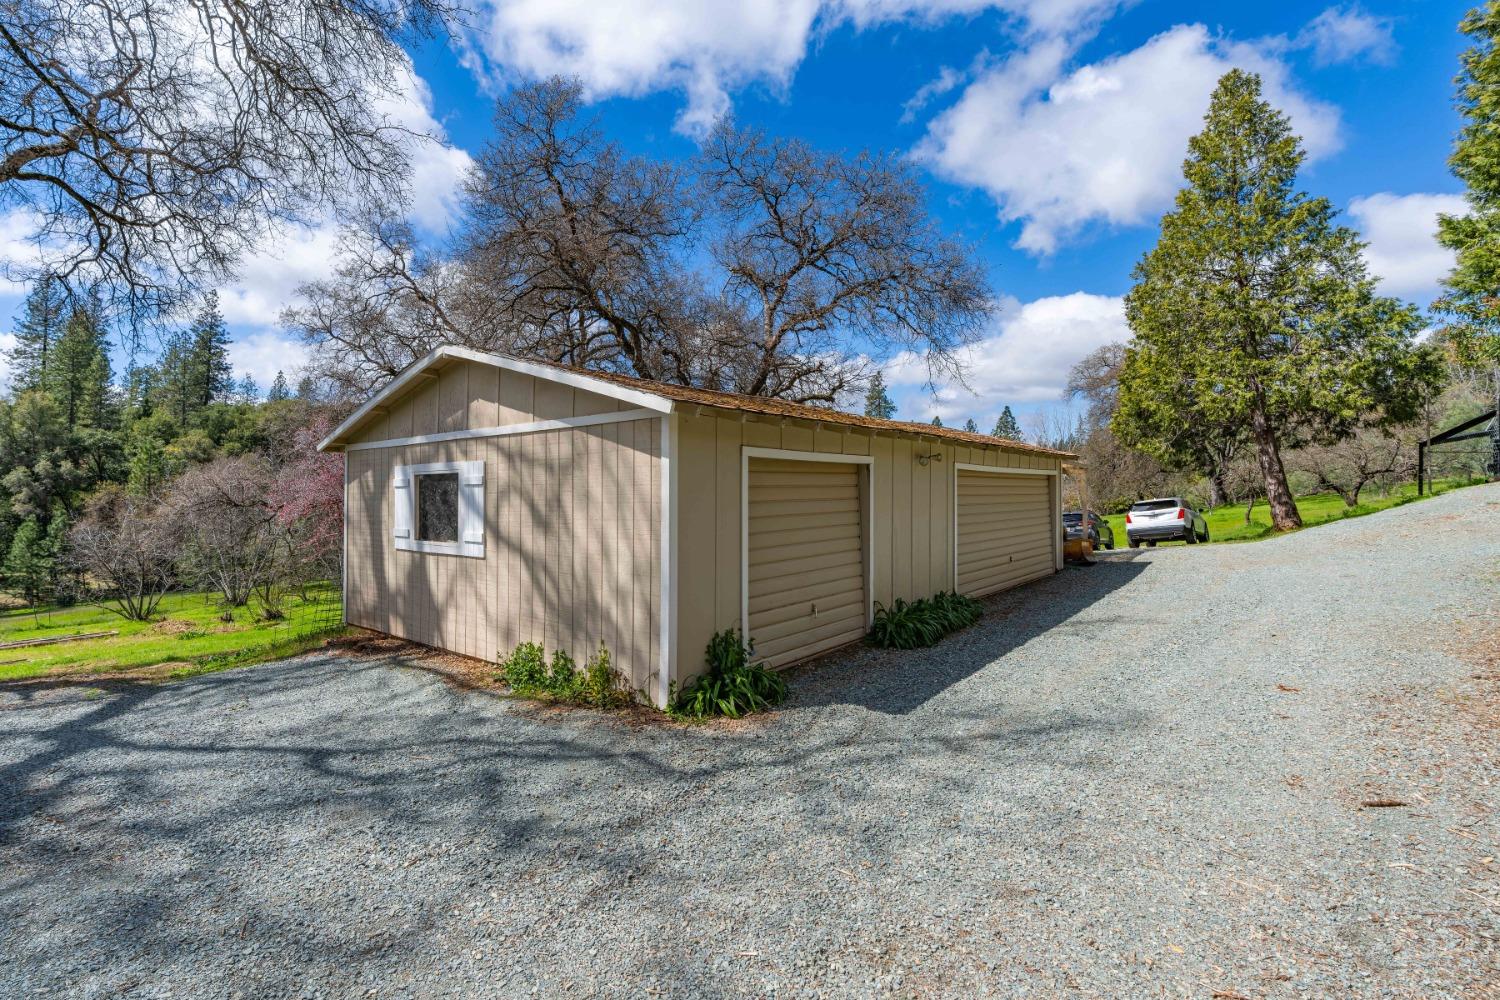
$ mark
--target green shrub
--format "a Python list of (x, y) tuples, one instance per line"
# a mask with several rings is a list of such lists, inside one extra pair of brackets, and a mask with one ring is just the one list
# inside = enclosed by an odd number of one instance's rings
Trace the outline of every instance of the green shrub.
[(526, 642), (517, 646), (513, 653), (501, 663), (498, 677), (503, 680), (515, 691), (545, 689), (548, 679), (548, 674), (544, 649), (538, 643)]
[(910, 603), (898, 598), (890, 608), (877, 604), (869, 639), (877, 646), (896, 649), (912, 649), (932, 645), (948, 634), (974, 624), (982, 616), (983, 608), (979, 601), (954, 592), (940, 592), (930, 598), (922, 598)]
[(513, 693), (521, 697), (606, 708), (627, 704), (632, 700), (623, 678), (613, 667), (609, 652), (603, 643), (581, 671), (570, 654), (562, 650), (555, 651), (549, 665), (543, 646), (527, 641), (519, 645), (501, 664), (496, 677), (508, 684)]
[(707, 671), (695, 679), (671, 701), (671, 713), (678, 717), (699, 720), (714, 716), (736, 718), (773, 707), (785, 700), (788, 685), (780, 675), (761, 664), (752, 664), (753, 644), (746, 645), (735, 628), (714, 634), (706, 649)]

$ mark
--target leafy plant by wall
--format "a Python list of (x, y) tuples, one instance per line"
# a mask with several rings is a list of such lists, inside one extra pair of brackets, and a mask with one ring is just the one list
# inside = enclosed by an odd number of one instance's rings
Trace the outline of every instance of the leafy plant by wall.
[(982, 616), (983, 606), (978, 600), (953, 592), (940, 592), (930, 598), (923, 598), (909, 603), (899, 598), (888, 608), (878, 603), (869, 637), (876, 646), (897, 649), (912, 649), (933, 645), (947, 635), (974, 624)]
[(633, 701), (623, 676), (613, 667), (611, 655), (603, 642), (580, 671), (572, 656), (564, 650), (555, 650), (549, 664), (544, 648), (539, 644), (525, 641), (501, 661), (497, 678), (508, 684), (513, 693), (521, 697), (601, 708), (619, 707)]
[(671, 701), (671, 713), (681, 718), (700, 720), (715, 716), (735, 718), (771, 708), (785, 700), (788, 688), (783, 677), (761, 664), (752, 663), (754, 645), (745, 643), (736, 628), (714, 634), (708, 645), (705, 656), (708, 670), (694, 680)]

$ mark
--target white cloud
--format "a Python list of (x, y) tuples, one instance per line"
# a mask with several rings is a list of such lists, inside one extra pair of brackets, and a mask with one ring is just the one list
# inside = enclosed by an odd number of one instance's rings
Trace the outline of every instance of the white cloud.
[(1454, 265), (1453, 253), (1436, 242), (1438, 214), (1461, 215), (1467, 211), (1465, 199), (1457, 194), (1421, 194), (1399, 195), (1387, 192), (1352, 199), (1348, 211), (1368, 244), (1365, 255), (1372, 274), (1380, 278), (1381, 291), (1386, 294), (1421, 300), (1435, 298), (1439, 281)]
[(949, 426), (961, 426), (964, 420), (973, 416), (982, 431), (989, 431), (1004, 405), (1055, 404), (1062, 401), (1069, 372), (1075, 363), (1100, 346), (1129, 339), (1122, 298), (1078, 292), (1067, 295), (1046, 297), (1023, 304), (1011, 299), (991, 330), (964, 358), (968, 388), (952, 382), (938, 386), (935, 395), (926, 388), (927, 370), (921, 359), (913, 355), (901, 355), (885, 368), (900, 419), (929, 420), (936, 414)]
[(270, 386), (278, 371), (284, 372), (289, 380), (295, 382), (297, 372), (304, 367), (308, 359), (308, 347), (299, 340), (278, 332), (264, 331), (237, 338), (229, 345), (228, 356), (238, 379), (249, 373), (264, 392)]
[(588, 0), (489, 0), (478, 13), (475, 37), (465, 40), (465, 61), (486, 80), (536, 79), (556, 74), (579, 77), (592, 98), (641, 95), (662, 90), (682, 91), (688, 100), (677, 121), (679, 131), (699, 136), (728, 111), (731, 91), (753, 83), (785, 88), (816, 35), (846, 22), (860, 29), (891, 22), (931, 23), (994, 8), (1010, 15), (1026, 35), (1075, 31), (1120, 7), (1122, 0), (618, 0), (609, 4)]
[(305, 283), (330, 277), (334, 266), (338, 240), (338, 227), (330, 223), (316, 228), (299, 227), (267, 240), (263, 246), (244, 260), (235, 281), (219, 289), (221, 309), (228, 324), (266, 329), (276, 327), (281, 310), (294, 301), (296, 288)]
[(1315, 62), (1322, 66), (1363, 60), (1380, 65), (1388, 65), (1394, 61), (1397, 51), (1391, 19), (1366, 14), (1357, 6), (1327, 8), (1305, 27), (1296, 40), (1299, 46), (1311, 48)]
[(424, 80), (413, 72), (408, 72), (401, 94), (395, 98), (384, 98), (378, 102), (389, 123), (413, 133), (407, 149), (411, 164), (409, 217), (416, 226), (432, 235), (444, 235), (457, 218), (463, 180), (473, 160), (465, 150), (448, 144), (445, 129), (434, 115), (433, 98), (430, 88)]
[(976, 77), (954, 106), (935, 119), (915, 154), (945, 179), (986, 190), (998, 203), (1000, 219), (1024, 223), (1016, 246), (1043, 255), (1091, 223), (1138, 225), (1169, 206), (1177, 187), (1189, 137), (1200, 130), (1210, 94), (1220, 76), (1235, 66), (1261, 74), (1267, 99), (1289, 115), (1312, 160), (1328, 155), (1340, 146), (1338, 110), (1296, 91), (1273, 44), (1238, 42), (1213, 36), (1203, 25), (1179, 25), (1151, 39), (1137, 49), (1069, 70), (1074, 43), (1062, 38), (1044, 39)]
[(12, 332), (0, 333), (0, 391), (9, 391), (11, 372), (11, 356), (17, 345), (17, 335)]

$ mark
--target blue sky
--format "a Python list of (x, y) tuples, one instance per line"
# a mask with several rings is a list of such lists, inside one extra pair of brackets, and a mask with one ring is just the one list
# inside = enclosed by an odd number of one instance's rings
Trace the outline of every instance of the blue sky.
[[(889, 358), (901, 417), (959, 422), (971, 415), (987, 428), (1006, 403), (1024, 415), (1062, 410), (1058, 400), (1069, 365), (1095, 346), (1127, 336), (1118, 302), (1176, 187), (1187, 136), (1198, 127), (1212, 81), (1233, 65), (1263, 73), (1270, 97), (1291, 114), (1310, 151), (1303, 187), (1330, 198), (1371, 243), (1370, 262), (1388, 292), (1425, 304), (1448, 260), (1431, 240), (1435, 212), (1456, 210), (1458, 186), (1444, 164), (1458, 120), (1452, 108), (1452, 80), (1463, 43), (1455, 28), (1467, 5), (1436, 0), (1333, 5), (1088, 0), (625, 0), (494, 0), (477, 4), (469, 30), (458, 45), (436, 42), (411, 52), (416, 80), (391, 113), (438, 139), (418, 154), (413, 218), (428, 240), (439, 241), (457, 213), (456, 187), (468, 157), (486, 142), (494, 97), (514, 82), (557, 72), (580, 75), (606, 130), (633, 151), (659, 157), (690, 157), (703, 130), (721, 113), (831, 149), (887, 151), (915, 159), (929, 184), (931, 210), (945, 229), (977, 245), (1003, 308), (970, 363), (969, 388), (942, 386), (935, 398), (921, 387), (921, 365)], [(247, 263), (242, 279), (223, 290), (239, 367), (266, 383), (278, 367), (294, 367), (302, 349), (276, 328), (275, 316), (300, 281), (326, 274), (333, 251), (333, 227), (289, 233)], [(19, 299), (0, 288), (0, 331)]]

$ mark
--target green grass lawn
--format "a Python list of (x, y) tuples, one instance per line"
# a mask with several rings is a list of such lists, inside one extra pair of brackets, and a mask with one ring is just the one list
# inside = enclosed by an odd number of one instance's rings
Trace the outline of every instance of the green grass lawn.
[(155, 622), (132, 622), (99, 607), (84, 605), (39, 611), (15, 610), (0, 612), (0, 643), (118, 629), (116, 636), (31, 647), (0, 649), (0, 681), (72, 672), (113, 672), (176, 663), (181, 665), (172, 675), (188, 675), (288, 655), (319, 645), (323, 639), (341, 630), (337, 590), (331, 584), (310, 588), (307, 601), (293, 594), (285, 600), (285, 620), (259, 621), (252, 607), (234, 609), (232, 622), (221, 621), (223, 611), (214, 594), (194, 593), (171, 594), (162, 601)]
[[(1338, 495), (1330, 493), (1298, 497), (1297, 504), (1305, 528), (1336, 520), (1365, 515), (1418, 500), (1415, 484), (1406, 484), (1381, 497), (1373, 488), (1364, 493), (1358, 506), (1349, 509)], [(1259, 540), (1274, 535), (1269, 509), (1264, 502), (1258, 502), (1252, 509), (1250, 523), (1246, 525), (1244, 504), (1229, 505), (1204, 513), (1212, 542), (1234, 542)], [(1106, 515), (1114, 532), (1117, 548), (1127, 548), (1124, 514)], [(1451, 480), (1431, 484), (1429, 496), (1474, 484), (1478, 480)], [(1182, 542), (1158, 542), (1158, 545), (1182, 545)]]

